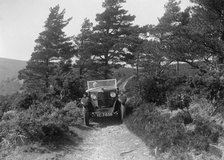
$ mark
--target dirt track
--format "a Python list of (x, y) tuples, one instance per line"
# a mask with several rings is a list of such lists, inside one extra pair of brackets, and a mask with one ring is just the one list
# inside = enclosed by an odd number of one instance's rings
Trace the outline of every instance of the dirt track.
[(92, 123), (92, 126), (88, 133), (85, 137), (83, 141), (77, 148), (73, 153), (70, 153), (65, 156), (64, 159), (69, 160), (106, 160), (155, 160), (150, 154), (148, 149), (142, 141), (127, 129), (125, 125), (117, 123), (112, 120), (105, 123)]
[[(146, 146), (143, 141), (127, 129), (127, 127), (123, 124), (121, 124), (115, 120), (111, 118), (102, 118), (97, 121), (91, 123), (91, 127), (89, 127), (89, 131), (87, 133), (83, 138), (83, 142), (78, 146), (76, 150), (72, 153), (67, 154), (64, 158), (66, 160), (104, 160), (154, 160), (154, 157), (150, 155), (149, 149)], [(125, 89), (126, 84), (130, 79), (134, 77), (134, 76), (129, 77), (129, 78), (119, 85), (119, 89)], [(79, 135), (82, 136), (84, 135)]]

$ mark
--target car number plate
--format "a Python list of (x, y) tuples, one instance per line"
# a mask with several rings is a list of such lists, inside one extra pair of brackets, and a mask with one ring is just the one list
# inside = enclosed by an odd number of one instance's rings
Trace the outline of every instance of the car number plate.
[(104, 112), (106, 113), (97, 113), (97, 117), (105, 117), (112, 116), (112, 113)]

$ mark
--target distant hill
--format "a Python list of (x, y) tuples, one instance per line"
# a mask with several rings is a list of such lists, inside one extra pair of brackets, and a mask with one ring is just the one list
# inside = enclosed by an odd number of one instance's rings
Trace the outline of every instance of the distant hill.
[(26, 61), (17, 60), (2, 58), (0, 58), (0, 83), (3, 80), (11, 79), (12, 78), (16, 78), (18, 75), (18, 71), (24, 68), (25, 68), (26, 64)]
[(22, 81), (20, 81), (17, 79), (18, 73), (18, 71), (26, 67), (26, 61), (16, 60), (4, 58), (0, 58), (0, 95), (7, 95), (12, 94), (18, 91), (22, 85)]

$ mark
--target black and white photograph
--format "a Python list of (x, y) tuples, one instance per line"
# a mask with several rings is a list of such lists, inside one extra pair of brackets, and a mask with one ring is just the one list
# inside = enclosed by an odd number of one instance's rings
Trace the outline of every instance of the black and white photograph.
[(0, 160), (224, 160), (224, 0), (0, 0)]

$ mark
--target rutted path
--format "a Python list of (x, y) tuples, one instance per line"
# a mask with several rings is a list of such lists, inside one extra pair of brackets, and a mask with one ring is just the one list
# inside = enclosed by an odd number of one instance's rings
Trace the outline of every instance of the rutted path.
[(150, 154), (149, 149), (145, 146), (144, 142), (128, 130), (124, 124), (120, 124), (100, 126), (99, 124), (94, 124), (93, 129), (89, 131), (88, 136), (87, 134), (83, 141), (77, 148), (73, 153), (70, 153), (65, 156), (64, 159), (69, 160), (105, 160), (154, 160), (154, 159)]

